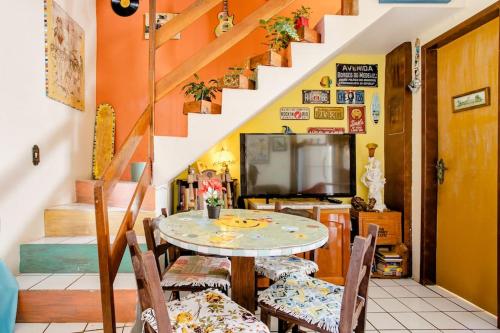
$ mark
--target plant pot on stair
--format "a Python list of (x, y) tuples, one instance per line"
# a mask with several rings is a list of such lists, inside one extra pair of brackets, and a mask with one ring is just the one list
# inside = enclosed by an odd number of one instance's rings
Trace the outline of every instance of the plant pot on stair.
[(284, 52), (292, 41), (300, 41), (297, 31), (294, 26), (294, 22), (292, 18), (282, 16), (278, 16), (267, 20), (260, 20), (261, 28), (265, 29), (267, 33), (266, 38), (268, 39), (265, 44), (269, 47), (268, 51), (250, 59), (250, 69), (254, 69), (260, 65), (280, 67), (287, 66), (288, 62)]
[(199, 75), (195, 74), (194, 76), (196, 81), (191, 82), (182, 87), (186, 96), (193, 96), (194, 101), (184, 103), (183, 112), (185, 114), (191, 113), (214, 114), (221, 114), (221, 105), (212, 102), (216, 97), (216, 92), (221, 91), (218, 80), (210, 79), (206, 85), (204, 81), (200, 81)]
[(296, 10), (292, 13), (294, 22), (294, 26), (301, 42), (318, 43), (321, 41), (321, 37), (320, 33), (309, 27), (309, 22), (311, 11), (310, 7), (302, 6)]
[(244, 68), (240, 67), (229, 67), (230, 72), (222, 77), (219, 81), (222, 88), (237, 89), (255, 89), (254, 82), (249, 79), (250, 78), (243, 74)]

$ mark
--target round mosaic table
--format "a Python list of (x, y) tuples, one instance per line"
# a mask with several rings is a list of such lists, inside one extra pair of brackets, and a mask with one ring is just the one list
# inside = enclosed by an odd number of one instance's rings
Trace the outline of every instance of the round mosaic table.
[(232, 289), (231, 293), (233, 300), (251, 311), (255, 311), (255, 288), (254, 259), (259, 256), (274, 256), (289, 255), (309, 251), (320, 247), (328, 241), (328, 231), (326, 227), (317, 221), (303, 217), (267, 211), (228, 209), (223, 209), (218, 220), (205, 218), (202, 211), (193, 211), (176, 214), (162, 219), (159, 224), (161, 235), (166, 241), (184, 249), (191, 250), (202, 253), (232, 257), (232, 264), (231, 281)]

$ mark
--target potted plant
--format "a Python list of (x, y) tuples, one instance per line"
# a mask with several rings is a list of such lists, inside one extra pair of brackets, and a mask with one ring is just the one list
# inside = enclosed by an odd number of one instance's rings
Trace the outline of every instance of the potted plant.
[(294, 23), (292, 18), (282, 16), (278, 16), (267, 20), (260, 20), (261, 28), (265, 29), (267, 33), (266, 38), (269, 40), (264, 44), (268, 45), (269, 49), (266, 53), (250, 58), (250, 68), (255, 69), (259, 65), (263, 65), (280, 67), (287, 64), (286, 59), (279, 53), (283, 50), (285, 50), (292, 41), (299, 41), (300, 39), (294, 26)]
[(189, 83), (183, 86), (182, 89), (186, 96), (192, 96), (195, 101), (184, 103), (183, 114), (192, 113), (217, 114), (221, 114), (221, 106), (212, 102), (212, 100), (216, 98), (216, 92), (220, 91), (221, 89), (217, 80), (209, 80), (207, 85), (204, 81), (200, 81), (199, 75), (194, 74), (195, 81)]
[(309, 7), (305, 7), (303, 4), (300, 8), (292, 12), (293, 17), (295, 25), (295, 27), (297, 30), (303, 27), (309, 27), (309, 20), (311, 12), (311, 8)]
[(319, 33), (313, 29), (309, 28), (309, 20), (311, 13), (311, 7), (306, 7), (302, 5), (301, 7), (293, 12), (292, 13), (294, 21), (295, 27), (299, 36), (300, 40), (305, 42), (318, 43), (321, 41), (321, 37)]
[(224, 205), (223, 194), (224, 187), (223, 189), (221, 181), (219, 178), (209, 178), (211, 179), (201, 181), (198, 190), (199, 194), (203, 197), (205, 205), (207, 209), (208, 213), (208, 217), (211, 219), (215, 219), (219, 218), (221, 207)]
[(243, 74), (245, 70), (243, 67), (229, 67), (229, 73), (224, 75), (220, 80), (220, 86), (224, 88), (239, 89), (254, 89), (254, 82), (248, 79), (250, 78)]

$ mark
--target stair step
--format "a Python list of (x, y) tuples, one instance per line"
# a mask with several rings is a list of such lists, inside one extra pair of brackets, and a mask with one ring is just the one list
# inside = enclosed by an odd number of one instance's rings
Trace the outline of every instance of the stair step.
[[(82, 236), (78, 237), (47, 237), (28, 243), (20, 244), (20, 273), (98, 273), (99, 271), (96, 238), (92, 236)], [(130, 257), (127, 249), (119, 269), (119, 273), (133, 273)], [(146, 250), (145, 240), (143, 236), (138, 236), (138, 240), (142, 249)]]
[[(127, 208), (135, 190), (137, 183), (125, 181), (119, 181), (107, 202), (109, 206), (123, 208)], [(76, 202), (86, 204), (94, 205), (94, 188), (95, 180), (77, 180), (75, 184), (76, 194)], [(148, 188), (142, 205), (142, 209), (151, 211), (155, 211), (155, 190), (153, 186), (148, 186)]]
[[(44, 214), (45, 230), (45, 236), (52, 237), (92, 236), (96, 235), (94, 204), (75, 203), (62, 205), (51, 207), (46, 209)], [(111, 234), (116, 234), (124, 216), (126, 209), (121, 207), (108, 207), (109, 230)], [(154, 211), (145, 210), (141, 210), (136, 223), (133, 229), (140, 235), (144, 235), (142, 220), (147, 217), (154, 218), (156, 215)]]
[[(21, 274), (16, 277), (20, 288), (16, 322), (102, 322), (99, 275), (95, 274)], [(118, 322), (131, 322), (135, 321), (136, 285), (134, 274), (119, 273), (116, 278), (114, 286), (116, 313)]]

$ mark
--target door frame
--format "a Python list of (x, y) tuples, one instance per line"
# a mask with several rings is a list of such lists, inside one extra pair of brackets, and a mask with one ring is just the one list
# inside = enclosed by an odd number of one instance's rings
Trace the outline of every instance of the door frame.
[[(421, 244), (420, 281), (424, 284), (436, 284), (436, 253), (437, 231), (437, 175), (435, 167), (438, 157), (438, 115), (437, 104), (438, 98), (437, 93), (437, 50), (453, 41), (498, 17), (500, 9), (500, 0), (429, 42), (422, 47), (422, 171), (421, 194), (422, 203), (421, 208)], [(500, 168), (499, 166), (497, 184), (498, 191), (497, 202), (497, 277), (498, 307), (500, 311), (500, 259), (500, 249), (498, 245), (500, 241), (500, 212), (498, 208), (500, 201)], [(500, 138), (499, 140), (499, 160), (500, 158)], [(500, 327), (500, 318), (496, 326)], [(499, 129), (500, 127), (500, 116), (499, 118)]]

